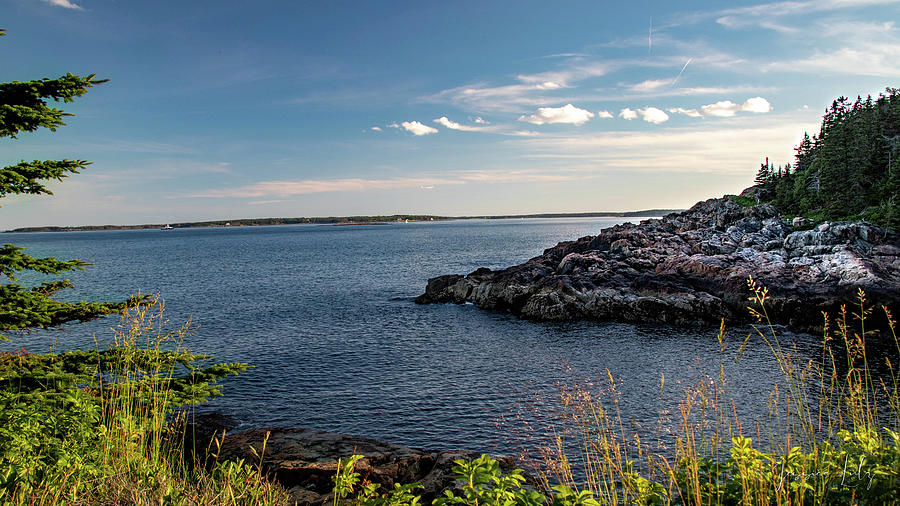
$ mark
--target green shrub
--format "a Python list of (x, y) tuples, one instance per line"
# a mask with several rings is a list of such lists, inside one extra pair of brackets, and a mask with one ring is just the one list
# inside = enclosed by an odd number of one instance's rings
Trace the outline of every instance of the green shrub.
[(60, 353), (32, 354), (24, 350), (0, 355), (0, 504), (281, 504), (286, 503), (286, 494), (263, 476), (258, 469), (239, 462), (214, 462), (211, 472), (187, 462), (184, 453), (184, 417), (179, 409), (221, 395), (219, 380), (247, 369), (247, 364), (208, 364), (210, 357), (186, 352), (180, 345), (191, 325), (165, 332), (161, 301), (128, 305), (111, 347), (101, 350), (77, 350)]

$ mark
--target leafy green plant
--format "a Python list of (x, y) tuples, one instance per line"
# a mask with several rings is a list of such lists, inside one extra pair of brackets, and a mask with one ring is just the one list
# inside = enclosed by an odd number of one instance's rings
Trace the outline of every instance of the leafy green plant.
[(521, 486), (526, 482), (521, 470), (516, 469), (507, 474), (503, 474), (500, 468), (499, 462), (487, 455), (483, 455), (471, 461), (459, 460), (454, 461), (453, 471), (458, 482), (462, 483), (462, 496), (457, 496), (451, 491), (446, 491), (443, 497), (436, 499), (433, 504), (438, 505), (453, 504), (480, 505), (539, 505), (545, 501), (545, 497), (537, 491), (526, 489)]

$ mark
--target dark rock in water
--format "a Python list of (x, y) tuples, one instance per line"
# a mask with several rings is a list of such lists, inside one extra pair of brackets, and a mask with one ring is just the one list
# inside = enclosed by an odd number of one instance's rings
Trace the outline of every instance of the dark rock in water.
[(895, 307), (900, 301), (900, 239), (895, 232), (864, 222), (827, 222), (811, 230), (795, 231), (770, 204), (744, 207), (727, 197), (699, 202), (689, 210), (634, 224), (627, 223), (602, 230), (600, 234), (560, 243), (525, 263), (498, 271), (479, 269), (466, 276), (448, 275), (430, 279), (418, 303), (471, 302), (485, 309), (508, 310), (524, 318), (543, 320), (587, 319), (674, 323), (717, 322), (724, 317), (731, 322), (749, 320), (747, 279), (751, 276), (769, 291), (768, 312), (772, 320), (803, 331), (820, 328), (823, 310), (835, 315), (841, 304), (855, 302), (858, 289), (864, 290), (870, 303)]
[[(218, 452), (219, 460), (243, 460), (254, 465), (260, 461), (250, 448), (263, 455), (262, 469), (284, 486), (299, 505), (319, 505), (333, 502), (332, 491), (339, 458), (346, 458), (354, 454), (365, 455), (355, 466), (364, 479), (381, 485), (380, 492), (387, 492), (396, 483), (403, 484), (420, 482), (425, 488), (415, 492), (422, 495), (424, 505), (445, 491), (456, 487), (452, 470), (454, 459), (476, 459), (480, 454), (467, 451), (432, 451), (382, 442), (376, 440), (317, 430), (296, 428), (292, 429), (259, 429), (227, 435)], [(508, 458), (498, 458), (502, 468), (506, 473), (514, 469), (514, 462)], [(270, 433), (263, 453), (262, 445), (267, 433)]]

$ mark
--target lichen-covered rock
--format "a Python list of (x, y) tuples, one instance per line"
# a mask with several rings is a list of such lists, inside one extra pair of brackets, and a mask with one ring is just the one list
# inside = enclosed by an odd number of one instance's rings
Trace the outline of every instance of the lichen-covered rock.
[(895, 232), (864, 222), (826, 222), (811, 230), (795, 231), (770, 204), (744, 207), (727, 197), (699, 202), (689, 210), (636, 224), (627, 223), (602, 230), (600, 234), (560, 243), (527, 262), (499, 271), (480, 269), (468, 275), (439, 276), (428, 281), (425, 293), (416, 298), (416, 303), (471, 302), (485, 309), (508, 310), (522, 317), (543, 320), (586, 319), (688, 323), (704, 321), (717, 323), (723, 317), (733, 321), (748, 320), (747, 279), (751, 276), (770, 290), (769, 313), (773, 320), (804, 331), (818, 328), (822, 322), (821, 311), (836, 312), (841, 304), (855, 301), (858, 289), (864, 289), (871, 303), (895, 307), (900, 301), (900, 239)]

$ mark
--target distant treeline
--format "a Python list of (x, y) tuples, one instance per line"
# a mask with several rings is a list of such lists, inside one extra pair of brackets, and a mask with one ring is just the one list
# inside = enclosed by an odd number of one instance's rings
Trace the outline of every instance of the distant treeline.
[(471, 219), (507, 219), (530, 218), (571, 218), (594, 217), (647, 217), (660, 216), (681, 210), (665, 209), (654, 209), (649, 210), (626, 212), (564, 213), (553, 213), (518, 215), (486, 216), (465, 216), (457, 217), (426, 215), (394, 215), (284, 218), (256, 218), (162, 224), (84, 226), (64, 227), (54, 226), (17, 228), (5, 232), (51, 232), (119, 230), (160, 229), (168, 226), (174, 229), (183, 228), (260, 226), (308, 224), (333, 224), (337, 225), (366, 224), (397, 222), (462, 220)]
[(859, 97), (852, 103), (845, 97), (838, 98), (825, 113), (819, 133), (810, 137), (807, 133), (796, 150), (795, 163), (775, 168), (767, 159), (758, 172), (756, 182), (760, 189), (757, 194), (761, 202), (769, 202), (776, 206), (783, 214), (808, 217), (816, 220), (864, 219), (896, 230), (900, 229), (900, 127), (900, 88), (889, 88), (876, 99)]

